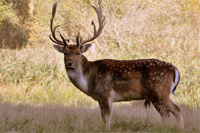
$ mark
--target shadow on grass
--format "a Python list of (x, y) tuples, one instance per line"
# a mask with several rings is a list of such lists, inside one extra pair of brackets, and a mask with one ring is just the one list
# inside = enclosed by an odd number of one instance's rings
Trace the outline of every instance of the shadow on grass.
[[(71, 106), (55, 105), (41, 105), (43, 106), (35, 105), (20, 105), (14, 105), (6, 103), (0, 103), (0, 132), (78, 132), (95, 131), (100, 132), (105, 131), (103, 128), (103, 123), (100, 116), (100, 112), (98, 107), (90, 107), (82, 106), (76, 107), (72, 105)], [(118, 104), (114, 106), (113, 113), (113, 117), (111, 123), (111, 131), (115, 132), (119, 131), (132, 132), (162, 132), (160, 131), (169, 132), (179, 132), (175, 125), (174, 117), (170, 117), (170, 123), (167, 127), (161, 123), (160, 116), (153, 107), (146, 109), (140, 104)], [(192, 109), (186, 106), (182, 106), (182, 111), (185, 123), (185, 127), (182, 131), (189, 132), (200, 132), (200, 109)]]

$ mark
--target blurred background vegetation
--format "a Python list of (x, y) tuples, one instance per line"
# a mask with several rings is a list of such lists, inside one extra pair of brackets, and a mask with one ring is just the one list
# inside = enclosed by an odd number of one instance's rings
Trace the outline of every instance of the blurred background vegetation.
[[(28, 0), (1, 0), (0, 3), (0, 102), (23, 103), (46, 104), (44, 103), (83, 105), (97, 105), (94, 101), (81, 92), (72, 85), (68, 79), (64, 68), (63, 55), (55, 51), (52, 46), (53, 44), (48, 37), (50, 33), (49, 25), (51, 16), (52, 6), (54, 2), (58, 2), (58, 8), (54, 24), (62, 26), (58, 30), (73, 43), (78, 32), (80, 32), (83, 38), (87, 38), (93, 34), (93, 30), (91, 24), (91, 20), (97, 20), (96, 15), (91, 5), (97, 5), (97, 0)], [(106, 25), (103, 32), (100, 37), (93, 42), (95, 44), (93, 48), (89, 50), (86, 54), (89, 60), (95, 60), (105, 58), (120, 59), (157, 58), (172, 63), (180, 70), (181, 76), (181, 81), (176, 91), (177, 97), (172, 98), (180, 104), (190, 105), (192, 107), (200, 107), (200, 0), (171, 0), (167, 1), (153, 0), (107, 0), (102, 2), (103, 12), (106, 16)]]

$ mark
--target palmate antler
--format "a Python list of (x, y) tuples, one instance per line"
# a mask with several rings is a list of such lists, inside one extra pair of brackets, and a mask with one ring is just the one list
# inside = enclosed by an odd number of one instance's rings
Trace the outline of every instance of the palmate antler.
[(61, 25), (58, 25), (54, 27), (53, 26), (53, 22), (56, 12), (57, 4), (56, 2), (53, 6), (52, 11), (52, 17), (50, 21), (51, 21), (50, 24), (51, 35), (49, 35), (49, 38), (55, 43), (59, 45), (63, 45), (64, 47), (68, 45), (67, 42), (69, 43), (69, 40), (64, 38), (61, 33), (59, 33), (62, 40), (62, 41), (57, 38), (55, 33), (56, 29), (57, 28)]
[(99, 25), (99, 29), (97, 30), (96, 31), (96, 26), (93, 20), (92, 23), (93, 27), (94, 25), (94, 33), (93, 37), (89, 38), (90, 39), (84, 40), (82, 42), (82, 37), (81, 39), (79, 35), (81, 34), (78, 34), (77, 37), (77, 46), (79, 46), (79, 47), (86, 43), (91, 41), (97, 38), (101, 33), (105, 25), (105, 17), (104, 15), (102, 19), (102, 12), (101, 1), (99, 0), (98, 5), (99, 3), (99, 7), (97, 8), (93, 6), (92, 6), (95, 10), (97, 14), (98, 18)]

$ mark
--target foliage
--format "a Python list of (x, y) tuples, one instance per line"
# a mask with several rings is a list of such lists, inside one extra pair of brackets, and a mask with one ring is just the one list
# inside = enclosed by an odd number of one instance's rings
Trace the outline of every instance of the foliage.
[(3, 21), (8, 20), (13, 23), (15, 23), (15, 24), (19, 22), (19, 18), (18, 20), (16, 13), (15, 15), (15, 11), (12, 9), (12, 5), (7, 3), (7, 2), (4, 1), (6, 0), (1, 0), (0, 3), (0, 15), (1, 13), (0, 22), (0, 26), (1, 26)]
[(27, 28), (21, 25), (20, 24), (21, 19), (17, 16), (15, 11), (12, 9), (13, 5), (8, 3), (4, 0), (0, 1), (0, 15), (1, 13), (0, 22), (0, 35), (1, 33), (0, 40), (0, 48), (20, 48), (27, 44), (29, 36)]
[[(199, 17), (200, 11), (200, 5), (198, 0), (172, 0), (168, 1), (152, 0), (110, 0), (108, 1), (102, 1), (103, 12), (106, 16), (106, 26), (101, 36), (94, 41), (95, 49), (90, 50), (86, 55), (90, 60), (95, 60), (104, 58), (125, 59), (152, 58), (157, 58), (174, 64), (180, 70), (181, 76), (181, 81), (176, 91), (177, 97), (172, 98), (180, 104), (186, 104), (195, 107), (199, 107), (200, 103), (199, 99), (200, 95), (200, 72), (199, 68), (200, 64), (200, 31), (199, 33), (200, 21)], [(17, 24), (21, 15), (15, 12), (11, 5), (2, 0), (0, 3), (0, 14), (4, 13), (0, 19), (4, 20), (8, 19), (12, 26), (4, 26), (9, 23), (6, 22), (0, 31), (4, 38), (0, 38), (1, 42), (7, 36), (11, 36), (7, 39), (10, 45), (18, 44), (22, 41), (26, 47), (20, 50), (0, 49), (0, 99), (2, 102), (21, 103), (35, 103), (39, 104), (50, 103), (57, 103), (81, 105), (97, 105), (92, 100), (74, 87), (67, 78), (64, 68), (63, 60), (63, 56), (58, 53), (52, 48), (52, 44), (47, 36), (50, 34), (49, 25), (49, 21), (51, 17), (51, 10), (54, 0), (41, 1), (36, 0), (34, 4), (34, 12), (33, 16), (27, 18), (23, 24)], [(93, 20), (97, 23), (96, 15), (90, 4), (97, 5), (97, 0), (63, 0), (58, 2), (58, 8), (55, 20), (54, 25), (62, 25), (58, 29), (65, 37), (70, 39), (73, 44), (79, 31), (84, 40), (93, 34), (93, 30), (90, 22)]]
[(9, 2), (12, 6), (13, 10), (14, 9), (17, 16), (20, 20), (20, 24), (22, 24), (26, 23), (27, 20), (31, 15), (30, 5), (33, 0), (6, 0), (4, 1), (9, 1)]

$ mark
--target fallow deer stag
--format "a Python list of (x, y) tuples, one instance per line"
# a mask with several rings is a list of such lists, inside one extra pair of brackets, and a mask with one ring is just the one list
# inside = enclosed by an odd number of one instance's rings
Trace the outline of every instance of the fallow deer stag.
[(85, 52), (90, 48), (92, 44), (85, 44), (97, 38), (102, 32), (105, 25), (105, 16), (102, 16), (102, 9), (99, 1), (99, 7), (92, 6), (96, 12), (98, 17), (99, 26), (98, 31), (94, 22), (92, 20), (92, 24), (94, 28), (94, 34), (91, 38), (82, 41), (82, 39), (78, 34), (76, 38), (76, 44), (72, 45), (68, 45), (69, 40), (64, 38), (61, 33), (59, 34), (61, 39), (62, 40), (58, 39), (55, 33), (58, 26), (53, 27), (53, 22), (55, 15), (57, 6), (56, 2), (53, 6), (51, 22), (50, 27), (52, 35), (49, 36), (52, 41), (59, 45), (54, 45), (54, 48), (59, 52), (64, 53), (64, 61), (67, 74), (71, 82), (80, 90), (87, 95), (91, 97), (99, 103), (102, 118), (104, 123), (104, 127), (109, 130), (112, 113), (112, 106), (113, 102), (127, 101), (136, 100), (140, 100), (144, 99), (146, 107), (152, 103), (156, 109), (160, 114), (162, 118), (169, 117), (170, 113), (171, 113), (176, 117), (179, 127), (183, 129), (183, 119), (181, 115), (181, 110), (179, 106), (173, 102), (170, 98), (170, 94), (174, 92), (178, 84), (180, 79), (180, 75), (178, 69), (174, 66), (166, 62), (155, 59), (122, 60), (104, 59), (103, 60), (89, 61), (87, 59), (83, 54)]

